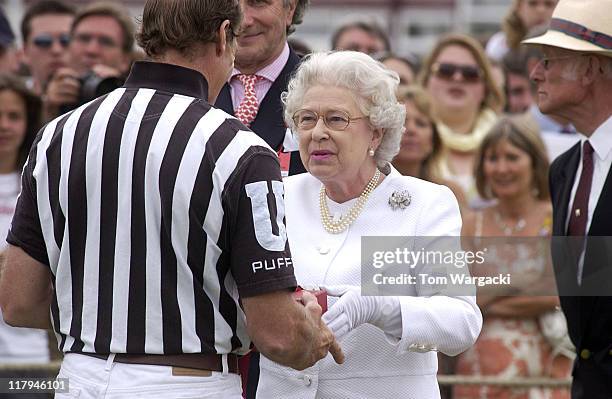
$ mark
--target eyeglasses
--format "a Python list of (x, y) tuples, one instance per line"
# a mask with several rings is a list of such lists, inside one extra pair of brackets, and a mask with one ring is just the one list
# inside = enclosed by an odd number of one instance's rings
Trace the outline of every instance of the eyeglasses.
[(545, 70), (549, 70), (551, 66), (551, 62), (554, 61), (573, 58), (586, 55), (587, 54), (575, 54), (571, 55), (555, 57), (544, 57), (540, 59), (540, 62)]
[(70, 41), (70, 37), (68, 33), (63, 33), (57, 36), (54, 36), (50, 34), (41, 34), (36, 36), (32, 39), (32, 43), (37, 47), (43, 49), (48, 49), (52, 47), (53, 43), (57, 40), (64, 49), (69, 45)]
[(480, 68), (476, 66), (466, 65), (460, 65), (449, 63), (436, 63), (432, 65), (432, 71), (438, 78), (446, 80), (452, 80), (458, 71), (461, 75), (463, 80), (468, 83), (475, 83), (479, 81), (481, 77), (482, 73)]
[(114, 39), (108, 36), (104, 35), (95, 35), (87, 33), (79, 33), (74, 36), (74, 40), (84, 45), (88, 45), (91, 41), (95, 39), (101, 47), (114, 48), (118, 46), (118, 45)]
[(299, 130), (312, 130), (317, 124), (319, 119), (323, 117), (324, 124), (330, 129), (338, 131), (342, 131), (348, 128), (349, 124), (356, 120), (368, 118), (366, 116), (356, 117), (352, 117), (346, 112), (338, 110), (330, 110), (321, 115), (314, 111), (302, 109), (295, 112), (292, 118), (294, 123)]

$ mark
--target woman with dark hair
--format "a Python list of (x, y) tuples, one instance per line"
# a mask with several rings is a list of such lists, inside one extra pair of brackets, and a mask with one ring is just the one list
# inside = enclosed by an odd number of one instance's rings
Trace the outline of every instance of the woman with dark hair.
[[(17, 77), (10, 75), (0, 75), (0, 237), (0, 261), (6, 245), (5, 240), (12, 219), (20, 189), (20, 172), (27, 158), (29, 150), (41, 125), (41, 100), (28, 90)], [(45, 363), (49, 361), (49, 356), (46, 331), (38, 330), (8, 327), (0, 316), (0, 363)]]
[(34, 140), (36, 133), (41, 126), (41, 102), (40, 98), (28, 90), (16, 76), (3, 74), (0, 78), (0, 114), (1, 118), (0, 135), (0, 174), (4, 175), (21, 169), (26, 161), (29, 150)]

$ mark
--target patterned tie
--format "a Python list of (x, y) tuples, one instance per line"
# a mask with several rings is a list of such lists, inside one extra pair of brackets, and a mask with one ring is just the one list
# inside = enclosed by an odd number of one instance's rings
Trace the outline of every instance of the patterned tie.
[(249, 127), (256, 117), (259, 105), (255, 91), (255, 83), (262, 78), (256, 75), (251, 75), (239, 74), (235, 76), (240, 80), (244, 87), (244, 97), (235, 112), (235, 116), (246, 126)]
[(582, 170), (577, 190), (575, 195), (568, 226), (568, 236), (584, 236), (586, 232), (586, 228), (588, 216), (588, 205), (594, 169), (593, 162), (593, 148), (588, 140), (583, 143), (583, 157)]

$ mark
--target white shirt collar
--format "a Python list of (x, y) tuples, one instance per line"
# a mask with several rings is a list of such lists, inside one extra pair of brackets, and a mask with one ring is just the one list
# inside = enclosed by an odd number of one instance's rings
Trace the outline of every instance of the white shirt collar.
[[(290, 50), (287, 42), (285, 42), (284, 48), (279, 56), (270, 64), (260, 70), (256, 72), (256, 75), (263, 77), (271, 82), (275, 82), (285, 66), (289, 58)], [(234, 68), (232, 71), (230, 78), (230, 81), (237, 75), (241, 73), (238, 69)]]
[(589, 138), (583, 136), (581, 139), (581, 145), (587, 140), (589, 141), (598, 157), (602, 160), (604, 160), (609, 156), (612, 149), (612, 115), (604, 123), (597, 128)]

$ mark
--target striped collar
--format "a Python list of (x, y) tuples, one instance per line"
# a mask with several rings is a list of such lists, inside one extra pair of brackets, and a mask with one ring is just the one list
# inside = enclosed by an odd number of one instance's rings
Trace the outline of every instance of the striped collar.
[(127, 88), (149, 88), (201, 99), (208, 101), (208, 84), (204, 76), (199, 71), (176, 65), (163, 63), (143, 61), (139, 61), (134, 63), (124, 86)]

